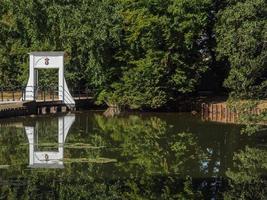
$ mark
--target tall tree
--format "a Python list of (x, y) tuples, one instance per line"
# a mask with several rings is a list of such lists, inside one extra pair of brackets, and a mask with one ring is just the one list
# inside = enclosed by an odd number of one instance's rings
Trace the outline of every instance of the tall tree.
[[(111, 81), (115, 73), (110, 68), (117, 63), (113, 58), (116, 46), (117, 34), (113, 27), (116, 23), (116, 19), (113, 15), (116, 6), (112, 6), (113, 2), (108, 0), (98, 1), (68, 1), (64, 0), (56, 1), (46, 1), (38, 0), (34, 1), (23, 0), (19, 2), (11, 0), (6, 0), (1, 4), (0, 15), (1, 19), (0, 23), (1, 27), (1, 39), (0, 43), (1, 47), (0, 56), (1, 73), (6, 75), (0, 79), (3, 85), (18, 85), (25, 84), (28, 76), (28, 58), (27, 53), (31, 51), (59, 51), (64, 50), (66, 53), (65, 65), (66, 64), (67, 77), (73, 87), (86, 86), (91, 86), (97, 88), (101, 88)], [(12, 81), (12, 76), (15, 81)]]
[(122, 26), (124, 34), (123, 45), (115, 57), (123, 62), (122, 69), (123, 76), (112, 85), (111, 92), (103, 94), (109, 97), (108, 101), (116, 102), (119, 104), (128, 105), (133, 108), (148, 107), (156, 108), (164, 105), (172, 100), (178, 95), (193, 92), (202, 73), (206, 71), (207, 67), (207, 63), (203, 54), (201, 41), (204, 34), (203, 26), (208, 23), (208, 8), (210, 4), (210, 0), (199, 1), (193, 0), (189, 1), (169, 0), (152, 0), (148, 1), (143, 0), (139, 1), (133, 0), (119, 0), (120, 6), (120, 12), (123, 22)]
[(241, 1), (233, 0), (227, 0), (228, 6), (219, 12), (216, 31), (217, 35), (217, 41), (218, 45), (217, 48), (220, 58), (225, 58), (229, 61), (231, 68), (229, 75), (225, 81), (225, 86), (231, 89), (234, 95), (241, 97), (259, 97), (263, 95), (266, 96), (265, 92), (267, 88), (267, 83), (266, 79), (267, 75), (267, 67), (266, 63), (267, 57), (267, 47), (266, 43), (267, 39), (267, 5), (265, 0), (245, 0)]

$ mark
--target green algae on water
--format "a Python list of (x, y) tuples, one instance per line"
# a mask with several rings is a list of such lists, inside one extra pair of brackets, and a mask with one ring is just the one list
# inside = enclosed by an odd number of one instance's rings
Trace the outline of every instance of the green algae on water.
[(64, 158), (64, 163), (68, 164), (69, 163), (95, 163), (100, 164), (113, 163), (118, 161), (115, 159), (113, 159), (100, 157), (98, 158)]

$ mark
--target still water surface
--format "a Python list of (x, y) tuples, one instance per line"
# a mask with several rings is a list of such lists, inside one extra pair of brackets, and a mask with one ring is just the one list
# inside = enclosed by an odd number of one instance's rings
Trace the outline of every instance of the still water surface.
[(82, 112), (63, 115), (52, 115), (33, 117), (25, 117), (0, 120), (0, 199), (113, 199), (236, 199), (265, 199), (267, 194), (266, 184), (267, 166), (267, 151), (264, 133), (249, 137), (240, 134), (241, 126), (203, 121), (198, 117), (182, 113), (127, 113), (120, 117), (108, 118), (104, 117), (101, 112), (87, 112)]

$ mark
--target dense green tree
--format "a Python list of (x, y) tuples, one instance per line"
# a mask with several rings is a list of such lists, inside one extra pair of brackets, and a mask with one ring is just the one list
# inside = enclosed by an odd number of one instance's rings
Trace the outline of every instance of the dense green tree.
[(17, 63), (15, 58), (18, 56), (16, 51), (20, 43), (16, 41), (17, 34), (15, 30), (15, 23), (14, 18), (8, 6), (8, 5), (7, 1), (2, 1), (0, 7), (0, 78), (1, 76), (0, 82), (0, 86), (11, 86), (19, 82), (19, 75), (22, 73), (20, 69), (19, 71), (18, 63)]
[[(111, 105), (121, 105), (133, 108), (157, 108), (175, 103), (179, 95), (190, 94), (202, 90), (223, 90), (222, 83), (236, 95), (240, 97), (257, 97), (264, 96), (263, 92), (266, 88), (266, 2), (262, 0), (251, 1), (221, 0), (163, 0), (99, 0), (85, 1), (81, 0), (73, 1), (62, 0), (58, 1), (42, 0), (2, 0), (0, 7), (0, 86), (4, 87), (25, 86), (28, 75), (28, 52), (35, 51), (66, 51), (65, 59), (67, 79), (72, 88), (83, 87), (89, 87), (95, 89), (99, 102), (106, 102)], [(41, 72), (44, 78), (40, 80), (40, 87), (55, 83), (56, 71)]]
[[(33, 51), (66, 51), (66, 61), (67, 78), (73, 87), (86, 86), (86, 85), (98, 88), (103, 87), (114, 78), (109, 70), (116, 62), (112, 58), (113, 54), (113, 50), (116, 46), (116, 30), (111, 29), (116, 22), (116, 18), (112, 16), (113, 11), (116, 7), (112, 6), (112, 1), (40, 1), (31, 1), (23, 0), (19, 2), (11, 0), (4, 0), (0, 10), (1, 40), (0, 64), (2, 77), (1, 82), (2, 86), (15, 85), (22, 85), (26, 83), (28, 75), (28, 58), (27, 53)], [(50, 76), (52, 75), (56, 76), (54, 72), (50, 72)]]
[(267, 5), (265, 0), (246, 0), (242, 1), (232, 0), (228, 0), (225, 9), (221, 10), (218, 15), (218, 19), (216, 27), (217, 39), (217, 50), (221, 58), (227, 58), (230, 64), (231, 69), (229, 75), (225, 81), (225, 85), (230, 88), (234, 95), (240, 97), (257, 97), (266, 96), (265, 90), (266, 92), (267, 81), (266, 83), (267, 67), (266, 63), (267, 57), (267, 50), (266, 46), (267, 32)]
[(120, 15), (122, 19), (123, 41), (123, 45), (116, 54), (116, 58), (122, 62), (122, 75), (119, 81), (115, 81), (112, 85), (111, 89), (101, 94), (106, 97), (106, 101), (129, 106), (132, 108), (149, 107), (156, 108), (164, 105), (174, 99), (177, 95), (182, 94), (193, 93), (201, 75), (207, 68), (207, 64), (204, 53), (200, 50), (204, 47), (200, 41), (204, 35), (204, 27), (208, 22), (208, 9), (211, 2), (209, 0), (201, 1), (189, 1), (191, 2), (172, 0), (164, 1), (160, 0), (146, 1), (122, 1), (118, 1), (120, 5)]
[[(211, 65), (206, 50), (207, 46), (204, 41), (207, 34), (206, 27), (210, 22), (209, 11), (212, 4), (212, 0), (198, 1), (159, 0), (147, 1), (110, 0), (94, 1), (29, 1), (23, 0), (18, 3), (12, 0), (5, 0), (1, 6), (1, 53), (1, 82), (2, 86), (15, 85), (25, 85), (28, 76), (27, 61), (27, 53), (31, 51), (45, 51), (64, 50), (66, 54), (66, 62), (67, 78), (73, 87), (83, 87), (88, 86), (100, 92), (99, 100), (137, 108), (147, 107), (158, 108), (174, 100), (179, 95), (194, 92), (202, 75), (207, 69)], [(48, 72), (48, 79), (41, 81), (40, 85), (48, 85), (54, 72)]]

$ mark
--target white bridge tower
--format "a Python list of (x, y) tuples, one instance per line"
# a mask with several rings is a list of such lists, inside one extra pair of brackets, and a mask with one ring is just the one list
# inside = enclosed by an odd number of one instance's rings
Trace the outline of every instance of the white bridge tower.
[(64, 77), (64, 52), (32, 52), (30, 53), (29, 54), (30, 58), (29, 67), (29, 77), (24, 96), (24, 100), (36, 100), (35, 92), (37, 91), (38, 75), (38, 69), (58, 69), (58, 98), (69, 107), (74, 107), (75, 103), (74, 99), (70, 93)]

